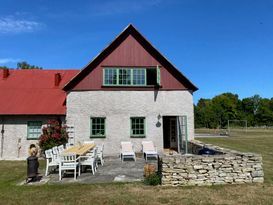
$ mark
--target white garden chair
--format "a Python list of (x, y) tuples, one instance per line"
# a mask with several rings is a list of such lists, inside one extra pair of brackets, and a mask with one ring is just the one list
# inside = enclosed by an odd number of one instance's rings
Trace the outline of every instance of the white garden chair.
[(103, 167), (104, 162), (103, 155), (104, 148), (104, 144), (103, 144), (99, 146), (97, 146), (97, 158), (99, 162), (100, 160), (100, 163)]
[(134, 160), (135, 161), (136, 161), (136, 157), (135, 153), (133, 149), (133, 144), (130, 142), (121, 142), (121, 154), (120, 152), (121, 161), (123, 162), (125, 158), (133, 158)]
[(55, 167), (56, 169), (59, 165), (59, 161), (57, 160), (56, 159), (53, 154), (52, 151), (52, 149), (47, 149), (49, 150), (45, 150), (46, 162), (46, 169), (45, 176), (47, 176), (49, 171), (50, 166), (51, 167)]
[(75, 154), (63, 154), (61, 155), (60, 156), (59, 173), (59, 180), (62, 180), (62, 174), (63, 171), (72, 170), (74, 171), (74, 180), (76, 180), (77, 171), (77, 167), (79, 167), (79, 171), (78, 172), (80, 177), (80, 169), (79, 162), (78, 162)]
[(158, 157), (158, 153), (157, 150), (152, 141), (142, 141), (142, 149), (145, 159), (146, 162), (149, 156), (150, 157), (156, 157), (156, 158)]
[(71, 147), (71, 144), (70, 143), (66, 143), (65, 145), (65, 149), (67, 149)]
[(64, 149), (64, 145), (60, 145), (56, 148), (58, 148), (59, 155), (60, 154), (66, 149)]
[(97, 169), (97, 148), (94, 148), (92, 152), (88, 155), (84, 156), (80, 156), (79, 159), (80, 166), (90, 166), (92, 171), (93, 176), (94, 175)]
[(52, 152), (54, 156), (55, 159), (53, 160), (58, 161), (60, 160), (60, 154), (57, 146), (56, 146), (52, 148)]

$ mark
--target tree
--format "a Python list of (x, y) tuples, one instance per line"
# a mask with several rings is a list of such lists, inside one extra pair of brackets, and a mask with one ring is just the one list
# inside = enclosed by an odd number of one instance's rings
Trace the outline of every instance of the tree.
[(226, 127), (229, 119), (230, 120), (237, 119), (239, 113), (238, 112), (239, 99), (237, 94), (227, 93), (223, 93), (223, 94), (216, 96), (212, 99), (212, 102), (213, 110), (216, 116), (216, 118), (218, 121), (220, 127)]
[(209, 128), (226, 127), (228, 120), (247, 120), (249, 126), (273, 126), (273, 99), (262, 98), (257, 94), (251, 97), (245, 98), (241, 100), (239, 99), (237, 94), (228, 93), (224, 93), (214, 97), (211, 99), (205, 99), (201, 98), (198, 102), (196, 106), (194, 106), (195, 112), (195, 124), (196, 128), (204, 127)]
[(23, 62), (18, 62), (17, 65), (17, 69), (42, 69), (42, 67), (40, 67), (33, 65), (28, 64), (26, 61), (21, 61)]

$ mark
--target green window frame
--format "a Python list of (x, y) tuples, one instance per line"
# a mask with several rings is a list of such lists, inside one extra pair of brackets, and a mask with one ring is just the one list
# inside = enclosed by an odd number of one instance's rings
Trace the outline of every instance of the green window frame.
[(132, 138), (144, 138), (146, 135), (146, 122), (145, 117), (131, 117), (130, 120), (130, 130), (131, 134), (130, 132)]
[(90, 120), (90, 138), (105, 138), (106, 136), (106, 118), (104, 117), (91, 117)]
[(135, 85), (146, 85), (146, 69), (132, 69), (132, 84)]
[(118, 84), (121, 85), (130, 85), (132, 84), (131, 77), (132, 79), (131, 75), (132, 77), (131, 71), (132, 71), (131, 69), (123, 68), (122, 69), (118, 69)]
[(27, 124), (27, 139), (39, 139), (39, 138), (42, 133), (42, 122), (40, 121), (29, 121)]
[(161, 83), (161, 75), (160, 68), (161, 67), (157, 66), (157, 85), (159, 85), (160, 87)]
[(104, 81), (103, 81), (105, 85), (117, 85), (118, 79), (118, 70), (116, 69), (103, 69), (103, 75)]
[(146, 78), (146, 68), (104, 68), (103, 71), (103, 85), (106, 86), (145, 86), (147, 85)]

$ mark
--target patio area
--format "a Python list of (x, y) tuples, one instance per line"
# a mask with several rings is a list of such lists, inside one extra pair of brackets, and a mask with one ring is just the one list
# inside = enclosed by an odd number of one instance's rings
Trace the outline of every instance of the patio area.
[(73, 176), (73, 172), (67, 172), (61, 181), (59, 181), (58, 176), (58, 171), (52, 172), (49, 176), (45, 177), (43, 175), (43, 180), (45, 180), (49, 183), (69, 183), (73, 182), (86, 183), (98, 183), (121, 182), (131, 182), (140, 181), (144, 179), (144, 167), (145, 163), (154, 164), (157, 170), (157, 160), (154, 158), (150, 159), (146, 162), (144, 158), (136, 158), (136, 161), (128, 159), (121, 162), (120, 157), (105, 157), (103, 166), (99, 165), (99, 166), (94, 176), (89, 168), (85, 172), (81, 173), (81, 176), (77, 177), (77, 180), (74, 180)]

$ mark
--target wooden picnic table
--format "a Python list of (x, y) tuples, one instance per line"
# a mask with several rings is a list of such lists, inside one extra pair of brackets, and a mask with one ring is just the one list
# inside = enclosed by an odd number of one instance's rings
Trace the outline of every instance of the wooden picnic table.
[(67, 149), (62, 152), (64, 154), (71, 154), (69, 153), (79, 155), (84, 155), (89, 151), (95, 147), (96, 145), (92, 143), (93, 144), (89, 144), (77, 145), (73, 146)]

